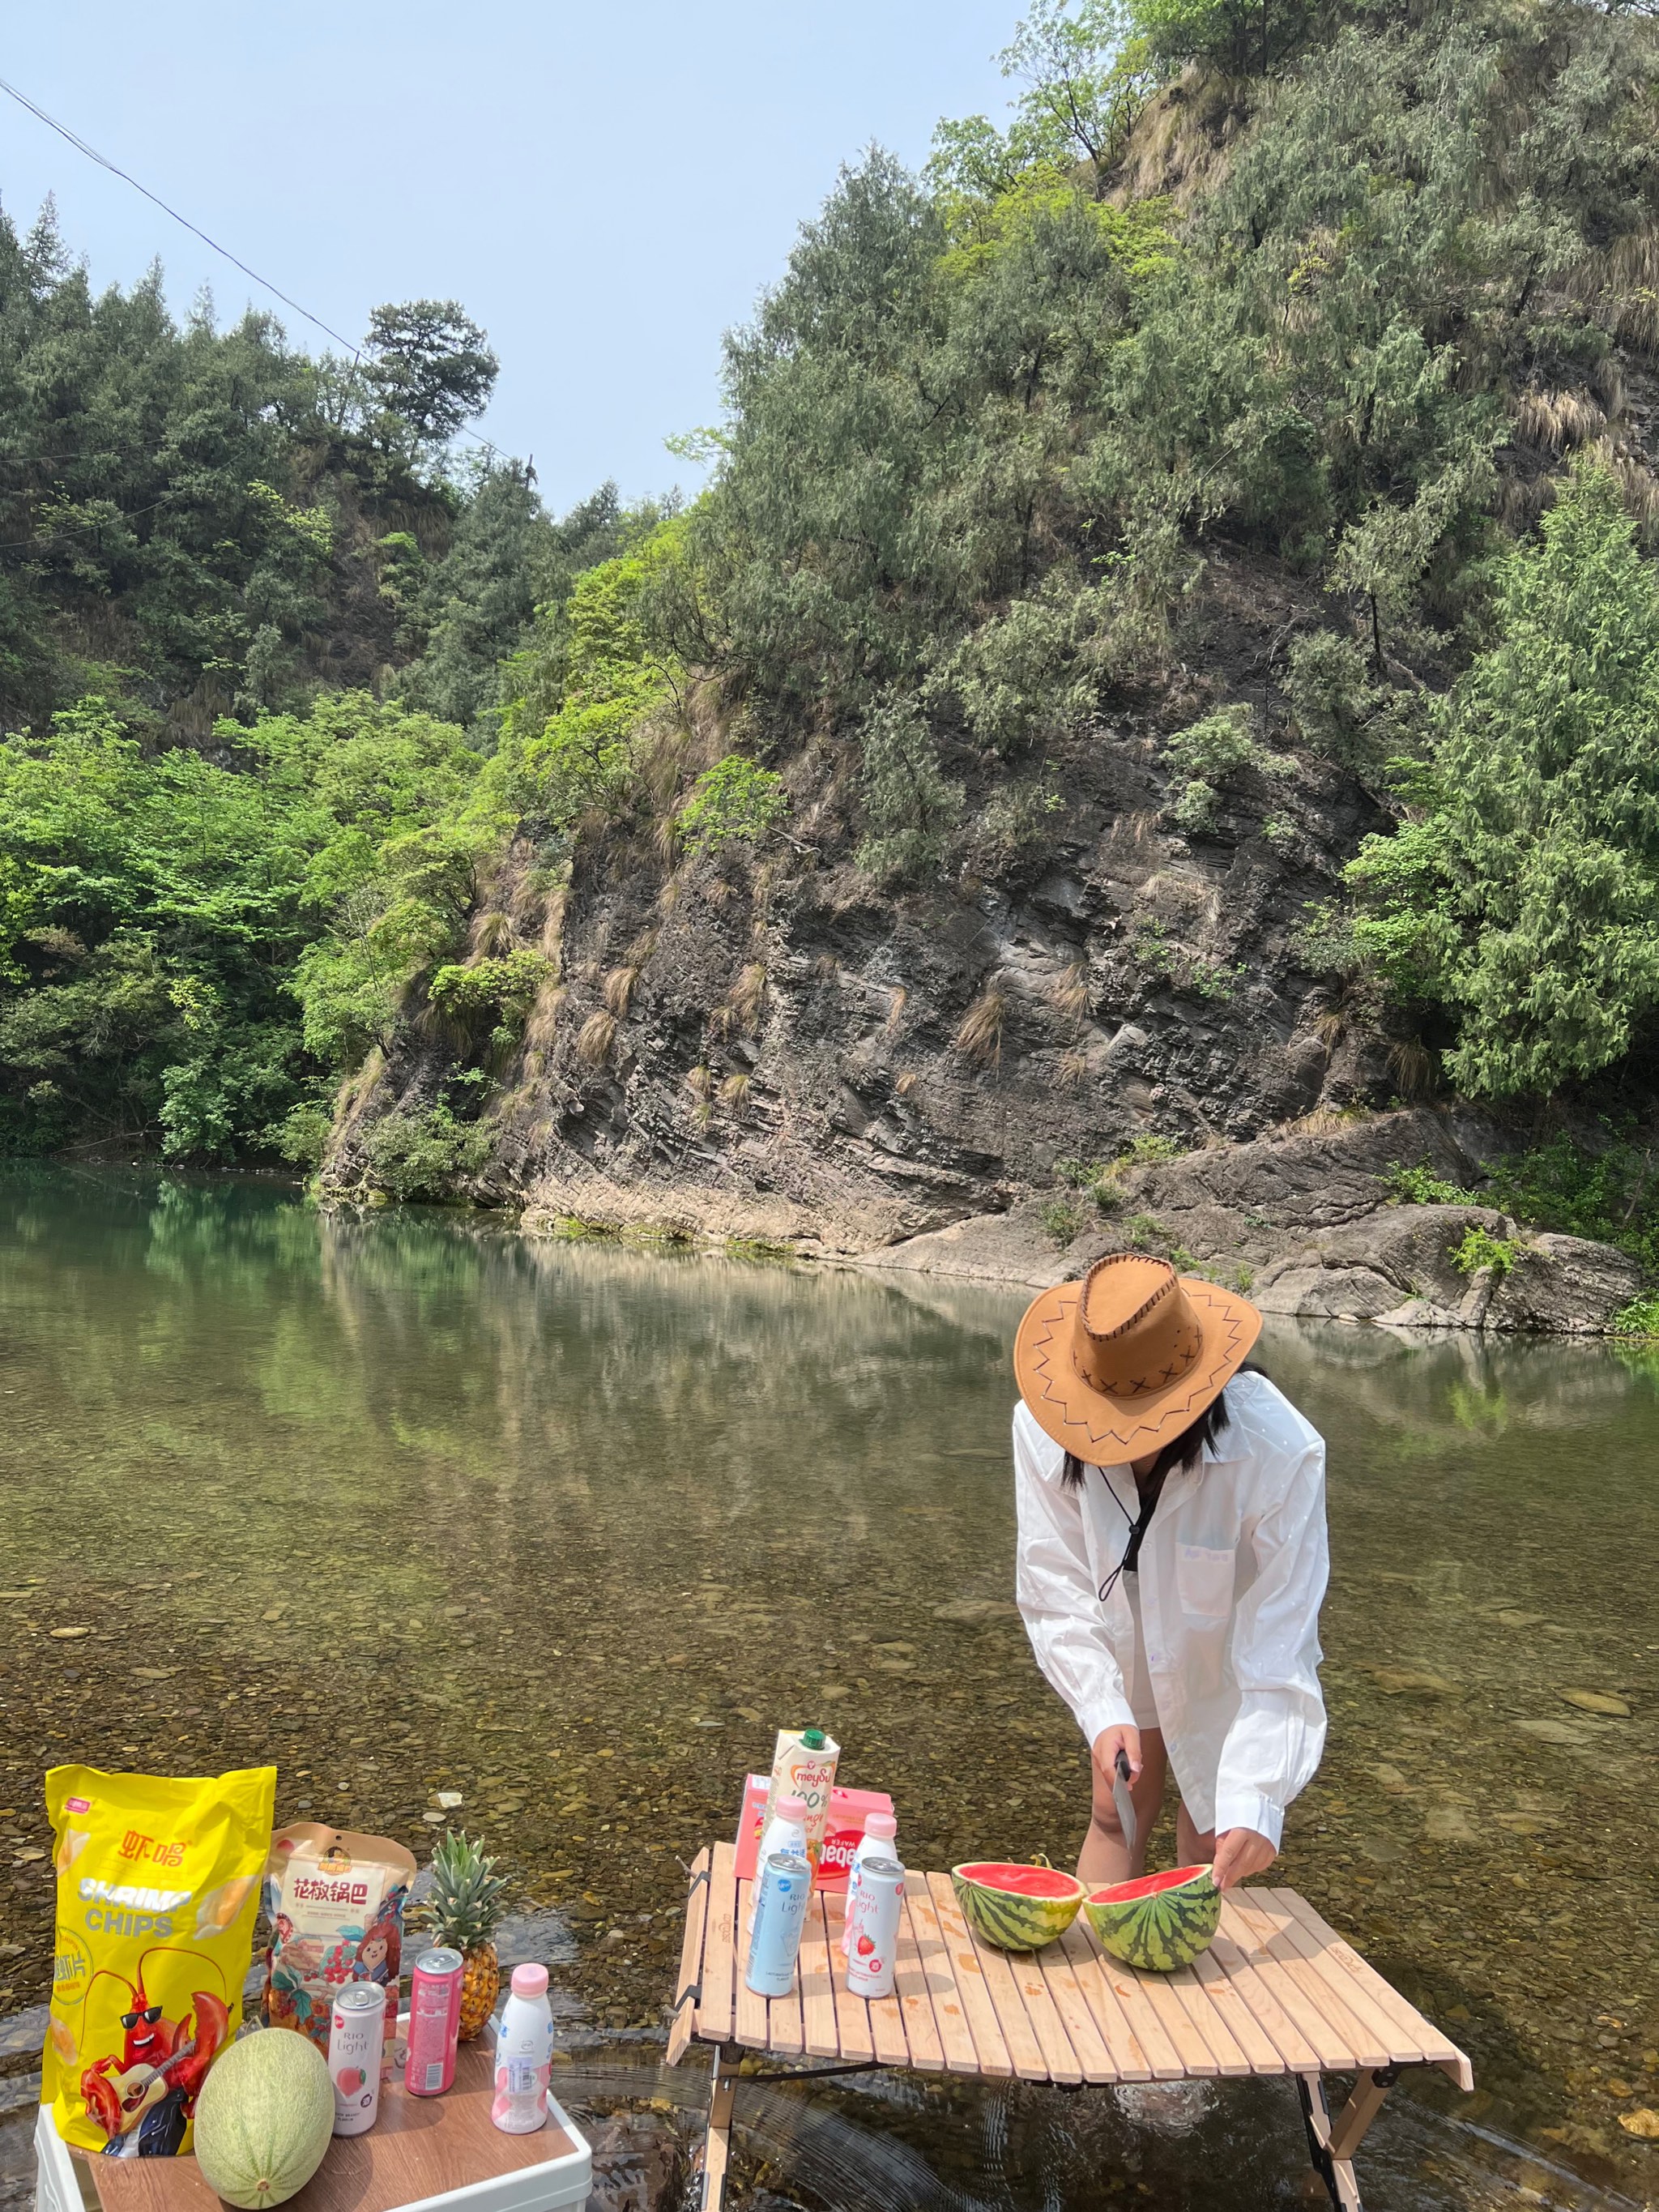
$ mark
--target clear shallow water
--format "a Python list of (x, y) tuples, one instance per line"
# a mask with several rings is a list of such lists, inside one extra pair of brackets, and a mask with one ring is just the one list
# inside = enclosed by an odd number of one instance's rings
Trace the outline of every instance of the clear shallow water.
[[(434, 1791), (450, 1788), (520, 1876), (520, 1903), (555, 1915), (569, 2036), (599, 2106), (635, 2089), (683, 2103), (697, 2083), (640, 2074), (678, 1957), (678, 1859), (732, 1826), (742, 1771), (764, 1761), (776, 1722), (820, 1714), (842, 1738), (848, 1778), (892, 1789), (915, 1861), (1073, 1850), (1087, 1795), (1082, 1745), (1034, 1668), (1009, 1600), (1012, 1528), (1006, 1449), (1016, 1295), (524, 1240), (441, 1214), (329, 1220), (262, 1184), (20, 1169), (0, 1181), (0, 1473), (6, 1498), (0, 1638), (0, 2014), (43, 1997), (51, 1914), (39, 1777), (55, 1759), (193, 1768), (275, 1759), (282, 1816), (308, 1811), (423, 1841)], [(1561, 2203), (1650, 2195), (1659, 2151), (1623, 2134), (1617, 2114), (1659, 2101), (1659, 1927), (1650, 1875), (1659, 1784), (1659, 1410), (1653, 1373), (1604, 1347), (1400, 1343), (1374, 1330), (1278, 1328), (1263, 1361), (1329, 1437), (1334, 1582), (1324, 1622), (1333, 1742), (1319, 1780), (1292, 1810), (1283, 1871), (1473, 2051), (1482, 2088), (1473, 2101), (1429, 2087), (1373, 2131), (1365, 2160), (1372, 2207), (1504, 2202), (1515, 2178)], [(1265, 2084), (1135, 2111), (1108, 2094), (970, 2091), (903, 2081), (811, 2093), (750, 2089), (752, 2185), (807, 2204), (1089, 2208), (1127, 2194), (1203, 2204), (1219, 2171), (1240, 2208), (1299, 2201), (1304, 2172), (1293, 2106)], [(1583, 1712), (1564, 1689), (1620, 1695), (1630, 1719)]]

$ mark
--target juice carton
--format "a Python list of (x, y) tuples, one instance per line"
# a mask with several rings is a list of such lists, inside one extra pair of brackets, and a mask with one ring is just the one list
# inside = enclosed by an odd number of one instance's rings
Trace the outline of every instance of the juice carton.
[[(845, 1891), (854, 1853), (863, 1833), (865, 1819), (871, 1812), (893, 1813), (892, 1798), (884, 1792), (836, 1787), (831, 1789), (823, 1846), (817, 1874), (817, 1887), (826, 1891)], [(736, 1843), (735, 1872), (738, 1879), (753, 1879), (770, 1787), (770, 1776), (750, 1773), (746, 1779)]]
[(805, 1826), (807, 1855), (816, 1875), (830, 1808), (830, 1796), (835, 1784), (840, 1746), (819, 1727), (799, 1729), (779, 1729), (777, 1733), (767, 1810), (769, 1820), (781, 1797), (797, 1795), (805, 1807)]

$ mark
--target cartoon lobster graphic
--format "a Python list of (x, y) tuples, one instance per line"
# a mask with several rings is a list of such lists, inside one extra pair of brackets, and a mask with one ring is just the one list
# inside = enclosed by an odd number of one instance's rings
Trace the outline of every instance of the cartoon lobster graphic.
[(99, 2059), (83, 2071), (79, 2085), (88, 2114), (106, 2135), (106, 2155), (174, 2155), (180, 2149), (203, 2081), (229, 2033), (229, 2012), (223, 1997), (199, 1990), (191, 1993), (191, 2008), (176, 2023), (165, 2019), (162, 2006), (149, 2000), (143, 1981), (144, 1961), (163, 1950), (196, 1957), (179, 1945), (157, 1945), (138, 1959), (136, 1983), (106, 1966), (95, 1972), (82, 2000), (82, 2016), (93, 1983), (106, 1976), (124, 1984), (132, 2001), (119, 2020), (125, 2036), (121, 2053)]

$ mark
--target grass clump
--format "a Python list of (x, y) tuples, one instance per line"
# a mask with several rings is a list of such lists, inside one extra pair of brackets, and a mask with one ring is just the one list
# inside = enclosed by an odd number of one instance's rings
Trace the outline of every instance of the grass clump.
[(1409, 1167), (1397, 1164), (1382, 1178), (1390, 1194), (1388, 1201), (1391, 1206), (1405, 1203), (1419, 1205), (1453, 1204), (1467, 1200), (1471, 1196), (1469, 1191), (1437, 1175), (1425, 1163)]
[(1469, 1276), (1490, 1267), (1501, 1280), (1512, 1270), (1526, 1248), (1522, 1240), (1496, 1237), (1484, 1228), (1470, 1227), (1459, 1244), (1450, 1249), (1451, 1261), (1459, 1272)]

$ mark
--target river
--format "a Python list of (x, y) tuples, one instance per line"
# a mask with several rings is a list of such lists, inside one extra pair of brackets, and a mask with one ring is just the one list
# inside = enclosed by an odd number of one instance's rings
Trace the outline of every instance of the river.
[[(0, 1667), (0, 2102), (18, 2138), (52, 1920), (40, 1773), (57, 1759), (191, 1771), (275, 1760), (279, 1811), (428, 1841), (444, 1790), (514, 1873), (522, 1936), (554, 1958), (572, 2097), (593, 2111), (638, 2094), (686, 2107), (698, 2082), (659, 2072), (653, 2038), (678, 1962), (680, 1860), (732, 1826), (744, 1771), (766, 1763), (775, 1723), (822, 1717), (842, 1740), (846, 1778), (892, 1790), (912, 1863), (1074, 1851), (1087, 1793), (1083, 1746), (1034, 1667), (1011, 1603), (1010, 1337), (1022, 1300), (1001, 1291), (519, 1237), (481, 1218), (428, 1212), (330, 1218), (259, 1181), (16, 1166), (0, 1176), (0, 1478), (6, 1502)], [(1280, 1870), (1472, 2052), (1481, 2087), (1473, 2100), (1431, 2082), (1399, 2092), (1366, 2148), (1372, 2209), (1510, 2203), (1515, 2185), (1572, 2206), (1649, 2197), (1659, 2158), (1618, 2116), (1659, 2102), (1659, 1927), (1652, 1869), (1659, 1777), (1659, 1368), (1609, 1347), (1456, 1340), (1416, 1346), (1373, 1329), (1273, 1327), (1259, 1358), (1328, 1438), (1334, 1581), (1323, 1621), (1332, 1739), (1322, 1774), (1291, 1811)], [(1299, 2200), (1304, 2172), (1293, 2098), (1258, 2082), (1152, 2099), (899, 2081), (748, 2094), (757, 2124), (740, 2168), (755, 2203), (872, 2212), (892, 2203), (1074, 2212), (1139, 2195), (1171, 2206), (1211, 2203), (1219, 2159), (1238, 2212)]]

